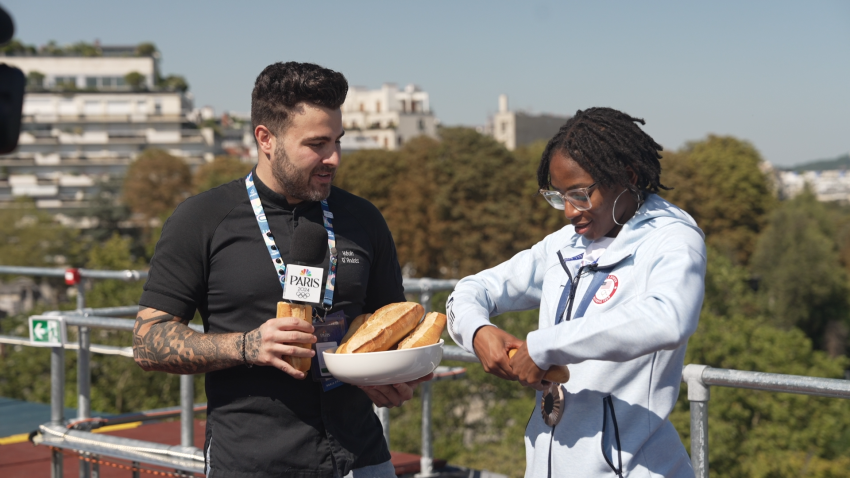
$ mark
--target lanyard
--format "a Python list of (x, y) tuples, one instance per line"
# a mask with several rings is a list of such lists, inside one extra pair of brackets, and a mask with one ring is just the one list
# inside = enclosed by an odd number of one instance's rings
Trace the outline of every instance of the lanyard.
[[(266, 215), (253, 180), (253, 171), (245, 177), (245, 183), (249, 198), (252, 207), (259, 227), (262, 233), (264, 241), (271, 258), (274, 267), (277, 272), (281, 287), (285, 289), (285, 280), (286, 266), (281, 257), (268, 224)], [(335, 240), (335, 236), (332, 223), (333, 215), (325, 199), (320, 202), (323, 213), (323, 222), (328, 235), (328, 245), (330, 253), (329, 265), (323, 304), (325, 311), (330, 310), (333, 304), (337, 263)]]

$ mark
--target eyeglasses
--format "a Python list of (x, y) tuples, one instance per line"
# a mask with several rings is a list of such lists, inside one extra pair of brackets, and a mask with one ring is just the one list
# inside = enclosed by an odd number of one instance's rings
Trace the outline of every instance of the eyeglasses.
[(548, 203), (557, 210), (564, 210), (566, 206), (566, 202), (569, 202), (576, 210), (581, 211), (589, 210), (592, 206), (590, 195), (590, 190), (598, 184), (594, 183), (586, 188), (578, 188), (572, 189), (563, 194), (557, 191), (544, 189), (540, 189), (539, 192)]

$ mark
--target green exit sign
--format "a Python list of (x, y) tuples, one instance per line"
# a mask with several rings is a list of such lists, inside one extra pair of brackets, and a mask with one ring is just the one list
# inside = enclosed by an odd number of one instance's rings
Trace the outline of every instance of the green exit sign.
[(66, 334), (65, 325), (61, 317), (41, 316), (33, 316), (29, 318), (29, 334), (32, 345), (41, 346), (62, 346), (66, 341)]

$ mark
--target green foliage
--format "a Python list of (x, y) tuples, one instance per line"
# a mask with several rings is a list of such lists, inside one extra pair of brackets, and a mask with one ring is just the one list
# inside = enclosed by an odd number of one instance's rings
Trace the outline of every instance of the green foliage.
[(144, 42), (137, 45), (136, 50), (136, 56), (154, 56), (158, 51), (158, 50), (154, 43), (148, 42)]
[(204, 164), (197, 168), (194, 174), (193, 181), (193, 189), (195, 194), (203, 192), (236, 179), (246, 176), (249, 171), (251, 171), (253, 164), (244, 162), (238, 158), (230, 156), (216, 156), (212, 162)]
[(123, 193), (123, 199), (133, 212), (139, 214), (146, 219), (154, 218), (166, 213), (170, 214), (179, 203), (187, 197), (191, 189), (191, 173), (187, 164), (181, 159), (171, 155), (163, 150), (153, 149), (147, 149), (129, 166), (124, 180)]
[(74, 264), (79, 260), (80, 245), (75, 241), (79, 234), (77, 230), (66, 228), (60, 224), (49, 214), (36, 208), (31, 200), (22, 199), (14, 202), (9, 208), (0, 208), (0, 259), (0, 264), (23, 266), (54, 266), (65, 263)]
[(0, 46), (0, 54), (11, 56), (20, 56), (35, 55), (37, 51), (35, 46), (22, 43), (19, 39), (14, 39), (9, 42)]
[[(850, 466), (847, 451), (850, 447), (850, 416), (847, 402), (842, 400), (718, 387), (713, 387), (709, 404), (709, 461), (713, 476), (732, 477), (792, 477), (804, 475), (826, 477), (847, 475), (835, 473)], [(706, 297), (698, 330), (690, 340), (685, 363), (696, 363), (722, 368), (835, 378), (841, 378), (844, 370), (850, 363), (846, 358), (831, 359), (824, 353), (813, 350), (809, 339), (798, 329), (785, 330), (772, 326), (770, 321), (760, 316), (745, 315), (746, 310), (752, 310), (755, 297), (746, 285), (746, 271), (734, 265), (723, 255), (710, 250), (706, 284)], [(685, 387), (670, 419), (679, 431), (686, 446), (689, 442), (689, 413)]]
[(127, 73), (124, 77), (125, 82), (132, 90), (137, 91), (141, 91), (146, 89), (146, 80), (145, 76), (140, 73), (136, 71), (132, 71), (134, 72)]
[(768, 179), (760, 170), (761, 156), (750, 143), (727, 136), (723, 137), (711, 135), (705, 140), (689, 143), (682, 151), (664, 154), (662, 161), (662, 184), (675, 189), (661, 193), (664, 197), (691, 214), (705, 233), (707, 243), (732, 259), (737, 264), (746, 264), (753, 250), (757, 236), (765, 225), (767, 214), (773, 209), (775, 202)]
[[(835, 233), (832, 215), (822, 203), (818, 202), (809, 190), (786, 202), (771, 215), (769, 224), (758, 241), (752, 263), (752, 269), (760, 278), (765, 311), (773, 323), (784, 328), (795, 326), (803, 330), (822, 349), (827, 348), (827, 329), (830, 323), (842, 324), (846, 331), (850, 314), (847, 275), (839, 260), (839, 251), (834, 239)], [(833, 355), (843, 354), (846, 336), (831, 347)]]
[[(434, 455), (454, 465), (486, 470), (514, 477), (524, 476), (525, 462), (522, 450), (526, 422), (534, 406), (535, 392), (516, 383), (505, 381), (485, 373), (479, 364), (447, 362), (442, 365), (463, 367), (467, 369), (466, 377), (460, 380), (434, 383), (432, 387), (432, 426)], [(391, 410), (391, 450), (419, 454), (421, 450), (421, 395), (417, 390), (416, 397), (402, 407)], [(507, 313), (493, 319), (502, 329), (522, 338), (537, 327), (538, 310), (516, 313)], [(448, 345), (453, 343), (445, 333), (443, 337)], [(444, 305), (444, 300), (435, 299), (435, 305)]]
[(99, 47), (95, 45), (84, 42), (79, 42), (65, 47), (65, 53), (68, 55), (73, 56), (94, 57), (101, 56), (101, 51)]
[(183, 76), (177, 75), (168, 75), (167, 77), (161, 78), (157, 85), (160, 88), (167, 90), (175, 91), (184, 92), (188, 91), (189, 87), (188, 83)]
[(393, 234), (402, 264), (411, 275), (426, 277), (458, 277), (474, 273), (503, 261), (541, 239), (553, 230), (548, 228), (559, 223), (561, 216), (534, 195), (538, 188), (527, 178), (536, 168), (539, 157), (530, 151), (521, 157), (512, 154), (492, 139), (467, 128), (442, 128), (440, 141), (421, 136), (408, 141), (400, 151), (362, 151), (346, 156), (339, 171), (337, 185), (373, 202), (383, 213)]
[(27, 73), (27, 88), (30, 90), (38, 90), (44, 88), (44, 83), (45, 75), (42, 73), (34, 70)]

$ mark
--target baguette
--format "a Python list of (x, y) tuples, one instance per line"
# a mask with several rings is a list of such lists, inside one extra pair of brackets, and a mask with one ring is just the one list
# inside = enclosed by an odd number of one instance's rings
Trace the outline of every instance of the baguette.
[(346, 343), (354, 334), (369, 318), (373, 314), (361, 314), (354, 319), (351, 324), (348, 330), (342, 339), (340, 343), (340, 347)]
[[(277, 307), (277, 312), (276, 317), (294, 317), (305, 321), (312, 324), (312, 307), (308, 305), (293, 304), (286, 302), (278, 302)], [(282, 359), (296, 369), (305, 373), (310, 370), (312, 358), (308, 357), (283, 356)], [(294, 346), (308, 349), (312, 348), (312, 344), (308, 343), (295, 343)]]
[(424, 312), (424, 308), (420, 304), (411, 302), (389, 304), (379, 309), (366, 320), (352, 335), (349, 339), (337, 349), (336, 353), (363, 353), (389, 350), (404, 338), (409, 332), (415, 328)]
[(446, 325), (447, 319), (446, 315), (434, 312), (429, 312), (422, 321), (410, 335), (399, 343), (398, 348), (400, 350), (426, 346), (438, 343), (441, 335)]
[[(569, 382), (570, 377), (570, 373), (567, 366), (551, 366), (545, 373), (543, 379), (547, 381), (561, 384)], [(511, 349), (508, 354), (511, 359), (516, 353), (518, 349)]]

